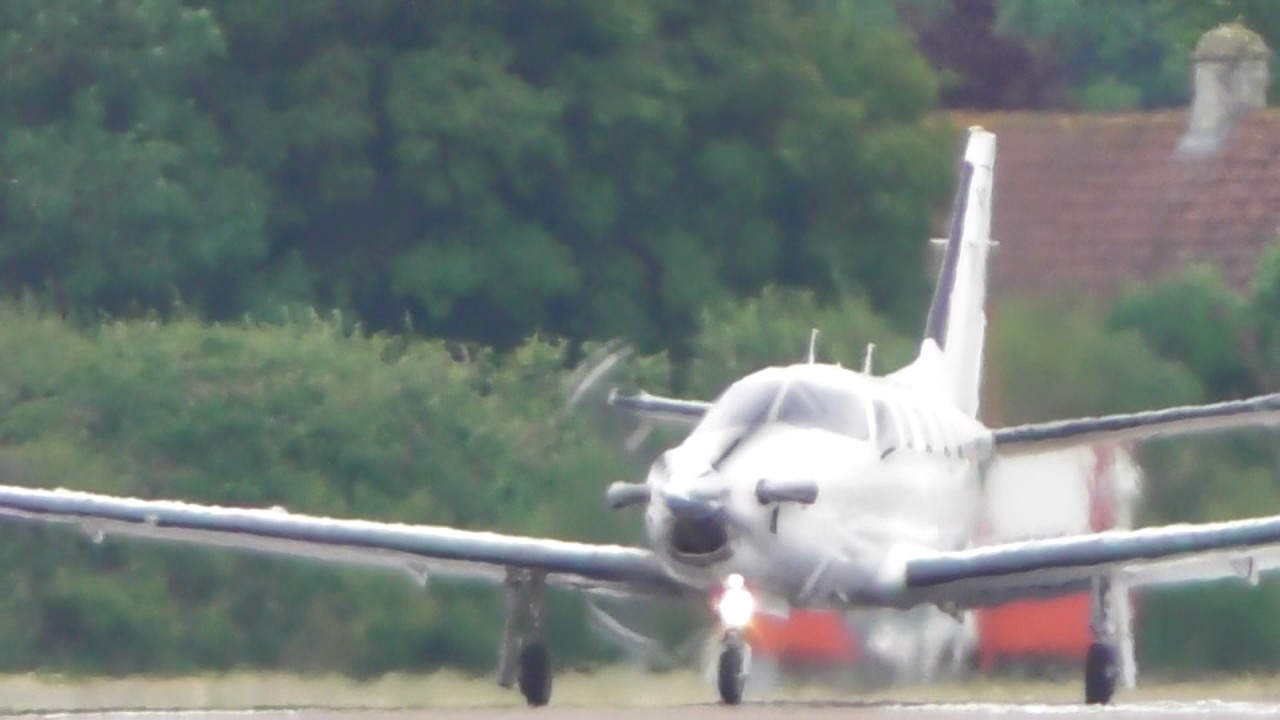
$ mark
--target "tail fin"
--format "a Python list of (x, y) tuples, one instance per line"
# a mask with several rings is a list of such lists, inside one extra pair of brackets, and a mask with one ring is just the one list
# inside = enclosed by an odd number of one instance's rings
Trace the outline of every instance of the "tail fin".
[(996, 143), (995, 135), (980, 128), (970, 128), (944, 257), (928, 316), (920, 355), (914, 363), (901, 371), (902, 379), (918, 384), (926, 384), (943, 392), (964, 411), (971, 414), (977, 413), (982, 373), (986, 320), (984, 311), (990, 231), (993, 177)]

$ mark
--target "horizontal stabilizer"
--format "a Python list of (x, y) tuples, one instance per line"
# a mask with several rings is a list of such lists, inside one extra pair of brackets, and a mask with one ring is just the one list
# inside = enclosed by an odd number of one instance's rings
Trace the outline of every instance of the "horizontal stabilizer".
[(1072, 446), (1110, 443), (1272, 424), (1280, 423), (1280, 393), (1239, 400), (1203, 405), (1177, 407), (1151, 411), (1027, 424), (995, 430), (993, 434), (997, 452), (1002, 455), (1024, 454), (1050, 451)]

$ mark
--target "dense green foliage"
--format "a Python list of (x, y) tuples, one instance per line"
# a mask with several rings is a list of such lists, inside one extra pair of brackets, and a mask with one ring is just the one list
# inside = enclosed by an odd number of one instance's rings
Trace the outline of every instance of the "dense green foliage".
[[(177, 497), (229, 505), (283, 505), (295, 511), (635, 541), (602, 514), (602, 486), (630, 461), (588, 424), (560, 415), (561, 346), (534, 341), (502, 360), (487, 354), (459, 362), (440, 344), (342, 333), (336, 323), (306, 318), (281, 327), (205, 325), (189, 321), (112, 323), (87, 336), (43, 315), (7, 310), (0, 314), (1, 363), (0, 470), (8, 483), (59, 485), (142, 497)], [(0, 669), (52, 668), (118, 672), (228, 667), (234, 664), (369, 672), (446, 663), (484, 669), (492, 661), (498, 601), (494, 593), (462, 594), (439, 587), (424, 595), (404, 579), (176, 548), (133, 547), (109, 541), (98, 548), (61, 529), (8, 529), (3, 548), (7, 579), (0, 617), (6, 642), (0, 653)], [(554, 637), (568, 638), (567, 662), (592, 648), (580, 612), (553, 615)]]
[(182, 304), (205, 318), (276, 317), (284, 307), (340, 307), (373, 328), (405, 328), (510, 347), (536, 330), (574, 339), (625, 336), (650, 349), (685, 350), (701, 306), (726, 296), (752, 294), (770, 282), (811, 287), (827, 296), (856, 287), (901, 323), (914, 317), (922, 285), (918, 270), (932, 210), (945, 192), (951, 134), (927, 116), (935, 95), (932, 73), (896, 27), (861, 23), (855, 7), (777, 0), (688, 3), (661, 0), (512, 2), (156, 0), (16, 1), (2, 6), (0, 144), (5, 215), (0, 226), (0, 281), (9, 292), (39, 291), (66, 313), (132, 315)]
[[(601, 423), (594, 409), (565, 413), (565, 345), (534, 340), (503, 356), (464, 356), (440, 343), (343, 331), (340, 319), (305, 316), (284, 325), (210, 325), (188, 320), (114, 322), (86, 334), (45, 313), (0, 308), (0, 472), (5, 483), (53, 485), (142, 497), (175, 497), (234, 506), (284, 506), (297, 512), (459, 525), (603, 541), (638, 542), (640, 525), (605, 511), (602, 492), (609, 481), (640, 473), (646, 458), (621, 451), (622, 424)], [(449, 664), (484, 671), (492, 664), (500, 607), (496, 593), (437, 583), (425, 594), (405, 578), (181, 547), (156, 548), (109, 540), (99, 546), (59, 528), (9, 528), (1, 546), (10, 592), (0, 598), (0, 670), (48, 669), (120, 673), (248, 666), (369, 673)], [(822, 353), (856, 357), (861, 340), (879, 339), (901, 361), (908, 346), (860, 301), (822, 308), (808, 292), (772, 291), (744, 306), (722, 305), (706, 314), (694, 375), (710, 396), (754, 362), (801, 360), (814, 321), (827, 333)], [(587, 631), (576, 599), (558, 596), (551, 605), (552, 639), (564, 664), (600, 655), (600, 641)], [(607, 380), (661, 389), (667, 370), (661, 357), (637, 358)]]
[(867, 302), (856, 297), (846, 297), (835, 303), (821, 304), (813, 293), (769, 288), (758, 297), (741, 303), (723, 303), (704, 310), (687, 381), (691, 396), (713, 397), (730, 382), (764, 367), (802, 362), (806, 361), (811, 331), (819, 330), (814, 356), (819, 360), (855, 368), (862, 367), (868, 342), (875, 344), (874, 368), (881, 373), (903, 366), (915, 355), (916, 341), (896, 332), (884, 318), (874, 313)]
[(988, 348), (988, 375), (990, 382), (985, 389), (986, 415), (997, 425), (1138, 410), (1197, 401), (1202, 393), (1197, 379), (1176, 361), (1155, 355), (1137, 331), (1109, 329), (1103, 311), (1076, 298), (1047, 298), (1036, 301), (1003, 302), (993, 310)]
[[(1140, 333), (1151, 348), (1165, 358), (1181, 363), (1202, 382), (1207, 400), (1223, 400), (1277, 390), (1280, 370), (1280, 250), (1272, 250), (1263, 257), (1252, 292), (1242, 297), (1230, 290), (1217, 272), (1201, 266), (1147, 288), (1135, 288), (1117, 303), (1112, 312), (1111, 324)], [(1273, 472), (1280, 462), (1270, 431), (1236, 432), (1191, 443), (1155, 443), (1150, 459), (1162, 479), (1149, 499), (1148, 509), (1154, 519), (1171, 520), (1225, 519), (1268, 509), (1280, 511), (1280, 485)]]
[[(566, 345), (534, 340), (502, 356), (432, 342), (344, 331), (341, 319), (304, 316), (282, 326), (138, 321), (109, 323), (87, 334), (45, 314), (9, 308), (0, 312), (1, 470), (7, 483), (58, 485), (149, 497), (178, 497), (235, 505), (283, 505), (302, 512), (456, 524), (584, 539), (636, 542), (640, 524), (603, 510), (603, 486), (640, 472), (647, 457), (619, 451), (626, 423), (606, 422), (590, 406), (573, 415), (563, 412)], [(203, 668), (255, 667), (342, 671), (360, 675), (449, 664), (484, 672), (493, 662), (500, 607), (493, 590), (437, 582), (425, 593), (403, 577), (188, 548), (147, 546), (109, 539), (99, 546), (56, 527), (9, 528), (1, 550), (13, 591), (0, 600), (0, 629), (10, 641), (0, 653), (0, 669), (96, 672), (180, 672)], [(1012, 421), (1086, 412), (1100, 412), (1195, 400), (1203, 390), (1188, 370), (1152, 354), (1132, 330), (1107, 330), (1096, 311), (1002, 304), (995, 314), (990, 354), (994, 383), (987, 388), (987, 412)], [(860, 300), (826, 306), (804, 291), (771, 290), (744, 304), (721, 304), (704, 313), (688, 381), (703, 398), (755, 366), (802, 360), (811, 326), (820, 328), (819, 357), (856, 365), (867, 341), (878, 342), (877, 366), (886, 372), (911, 357), (915, 341), (895, 333)], [(1235, 607), (1233, 622), (1255, 629), (1249, 658), (1269, 657), (1271, 616), (1256, 609), (1260, 600), (1228, 590), (1144, 598), (1144, 627), (1160, 629), (1196, 602)], [(1250, 514), (1258, 492), (1274, 484), (1269, 474), (1216, 478), (1209, 484), (1170, 484), (1161, 470), (1148, 496), (1190, 497), (1211, 517)], [(603, 657), (602, 641), (586, 629), (577, 599), (559, 594), (550, 605), (551, 636), (561, 663), (576, 664)], [(1195, 652), (1148, 631), (1142, 659), (1148, 668), (1202, 667)], [(661, 391), (667, 372), (662, 358), (641, 356), (607, 380)], [(1078, 388), (1055, 399), (1042, 391), (1057, 386)], [(1263, 667), (1267, 662), (1239, 660), (1220, 667)]]
[[(1260, 34), (1272, 49), (1280, 42), (1280, 6), (1269, 0), (899, 0), (899, 12), (914, 30), (921, 48), (942, 78), (941, 98), (948, 107), (1000, 109), (1048, 109), (1112, 111), (1183, 106), (1190, 100), (1189, 56), (1203, 32), (1219, 24), (1239, 21)], [(1272, 74), (1272, 97), (1280, 88), (1280, 76)]]
[[(1096, 308), (1067, 301), (1004, 303), (993, 312), (988, 384), (985, 395), (989, 415), (1006, 423), (1125, 411), (1239, 397), (1276, 388), (1265, 379), (1266, 368), (1278, 366), (1263, 359), (1261, 348), (1270, 343), (1276, 321), (1275, 293), (1280, 287), (1280, 253), (1272, 253), (1261, 267), (1257, 291), (1243, 300), (1229, 291), (1218, 276), (1202, 267), (1149, 288), (1135, 289), (1110, 310), (1110, 319)], [(1280, 668), (1280, 626), (1274, 611), (1280, 601), (1280, 584), (1270, 580), (1255, 589), (1234, 580), (1206, 585), (1145, 591), (1138, 594), (1137, 653), (1142, 673), (1190, 678), (1205, 672), (1275, 671)], [(1145, 477), (1138, 511), (1140, 524), (1216, 521), (1280, 513), (1280, 487), (1275, 470), (1280, 464), (1273, 430), (1254, 430), (1142, 444), (1137, 448)]]
[[(1181, 363), (1201, 381), (1207, 400), (1221, 400), (1280, 390), (1280, 250), (1271, 250), (1260, 262), (1254, 287), (1243, 297), (1229, 289), (1217, 271), (1201, 266), (1147, 288), (1133, 288), (1112, 310), (1111, 324), (1140, 333), (1148, 345), (1165, 358)], [(1188, 441), (1151, 443), (1144, 449), (1143, 460), (1148, 478), (1142, 509), (1149, 522), (1211, 521), (1280, 513), (1280, 458), (1273, 430), (1252, 430)], [(1275, 609), (1280, 602), (1280, 584), (1267, 580), (1259, 590), (1243, 589), (1227, 582), (1213, 586), (1212, 591), (1176, 589), (1147, 594), (1143, 601), (1141, 648), (1146, 655), (1160, 659), (1159, 668), (1188, 675), (1207, 667), (1228, 671), (1247, 669), (1273, 671), (1280, 667), (1280, 624), (1275, 621)], [(1192, 636), (1175, 641), (1174, 627), (1194, 627)]]
[[(0, 294), (0, 481), (303, 511), (631, 542), (639, 527), (603, 510), (603, 487), (641, 471), (645, 457), (619, 451), (626, 423), (562, 409), (569, 365), (603, 338), (626, 337), (645, 351), (609, 380), (708, 398), (749, 369), (804, 359), (811, 327), (819, 327), (818, 357), (858, 367), (872, 341), (878, 371), (909, 359), (925, 297), (925, 246), (952, 168), (954, 134), (934, 107), (1032, 107), (1118, 109), (1178, 105), (1187, 99), (1186, 56), (1203, 29), (1238, 18), (1278, 45), (1280, 5), (1264, 0), (1062, 0), (527, 0), (7, 0), (0, 12)], [(3, 527), (0, 671), (171, 672), (239, 666), (374, 673), (449, 664), (486, 671), (496, 646), (497, 595), (442, 583), (426, 594), (402, 578), (205, 551), (90, 542), (54, 528)], [(1204, 271), (1129, 296), (1112, 311), (1054, 303), (1002, 305), (993, 320), (986, 413), (1006, 423), (1275, 391), (1280, 373), (1280, 254), (1263, 266), (1256, 292), (1241, 299)], [(1274, 668), (1280, 655), (1276, 588), (1257, 594), (1199, 590), (1144, 598), (1143, 658), (1148, 667)], [(1271, 437), (1250, 434), (1145, 448), (1151, 521), (1218, 519), (1280, 509)], [(549, 621), (558, 662), (585, 663), (604, 654), (573, 598), (556, 597)]]

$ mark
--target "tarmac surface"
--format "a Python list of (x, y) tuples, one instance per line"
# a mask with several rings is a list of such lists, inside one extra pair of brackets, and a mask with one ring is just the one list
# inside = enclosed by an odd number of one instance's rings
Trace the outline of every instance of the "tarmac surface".
[(915, 720), (964, 720), (992, 717), (1012, 720), (1020, 718), (1083, 718), (1102, 717), (1110, 719), (1181, 717), (1208, 718), (1280, 718), (1280, 703), (1207, 701), (1189, 702), (1144, 702), (1097, 708), (1065, 704), (1011, 704), (999, 703), (905, 704), (838, 702), (782, 702), (748, 703), (733, 708), (710, 704), (615, 708), (601, 707), (544, 708), (538, 709), (499, 707), (420, 709), (336, 709), (306, 708), (224, 711), (192, 711), (170, 710), (126, 711), (87, 710), (51, 713), (4, 713), (0, 717), (48, 720), (87, 720), (94, 718), (117, 720), (152, 720), (156, 718), (179, 718), (183, 720), (409, 720), (417, 718), (461, 720), (488, 720), (492, 718), (532, 717), (541, 720), (583, 720), (590, 718), (629, 720), (665, 715), (680, 720), (754, 720), (766, 718), (786, 718), (790, 720), (878, 720), (896, 718)]
[(774, 717), (789, 720), (956, 720), (1044, 718), (1280, 718), (1280, 675), (1225, 678), (1182, 683), (1153, 681), (1118, 693), (1116, 704), (1099, 708), (1080, 704), (1078, 681), (974, 681), (843, 693), (824, 684), (784, 683), (772, 688), (757, 688), (758, 696), (732, 708), (709, 701), (715, 695), (704, 679), (694, 672), (644, 673), (622, 668), (600, 668), (588, 674), (566, 673), (558, 676), (550, 707), (528, 709), (517, 692), (497, 687), (491, 680), (442, 671), (423, 675), (390, 675), (364, 683), (340, 676), (249, 673), (202, 677), (73, 678), (48, 675), (0, 675), (0, 719), (58, 720), (153, 720), (160, 717), (195, 720), (408, 720), (415, 718), (470, 720), (529, 718), (536, 720), (650, 720), (754, 720)]

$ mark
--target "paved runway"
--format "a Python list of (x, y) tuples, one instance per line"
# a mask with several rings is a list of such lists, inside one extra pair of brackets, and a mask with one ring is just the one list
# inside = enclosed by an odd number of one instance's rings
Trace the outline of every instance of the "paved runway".
[(0, 676), (0, 718), (87, 720), (153, 720), (160, 717), (195, 720), (407, 720), (415, 718), (470, 720), (529, 718), (536, 720), (652, 720), (753, 720), (771, 718), (794, 720), (956, 720), (1050, 718), (1280, 718), (1280, 676), (1231, 678), (1179, 684), (1154, 682), (1121, 692), (1114, 706), (1093, 709), (1077, 703), (1080, 692), (1078, 682), (978, 682), (885, 689), (878, 693), (840, 694), (824, 685), (776, 687), (771, 698), (728, 708), (708, 701), (715, 695), (704, 679), (691, 672), (648, 674), (621, 668), (602, 668), (589, 674), (569, 673), (558, 676), (551, 706), (534, 710), (525, 707), (516, 691), (500, 689), (489, 679), (444, 672), (421, 675), (391, 675), (364, 683), (337, 676), (295, 676), (261, 672), (205, 677), (72, 678), (35, 675)]
[(1173, 717), (1202, 718), (1280, 718), (1280, 704), (1211, 701), (1120, 704), (1101, 709), (1070, 705), (978, 703), (962, 704), (920, 704), (792, 702), (745, 704), (734, 709), (711, 704), (634, 708), (579, 707), (575, 708), (454, 708), (399, 710), (376, 709), (366, 710), (309, 708), (229, 711), (92, 711), (4, 714), (0, 717), (36, 720), (152, 720), (156, 718), (179, 718), (183, 720), (410, 720), (420, 718), (435, 720), (488, 720), (496, 718), (535, 718), (539, 720), (585, 720), (592, 717), (613, 720), (649, 719), (661, 714), (677, 720), (757, 720), (782, 717), (791, 720), (974, 720), (991, 717), (1013, 720), (1024, 718), (1081, 718), (1102, 717), (1112, 720)]

